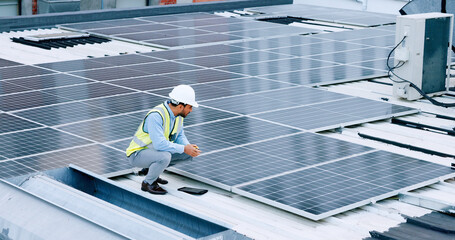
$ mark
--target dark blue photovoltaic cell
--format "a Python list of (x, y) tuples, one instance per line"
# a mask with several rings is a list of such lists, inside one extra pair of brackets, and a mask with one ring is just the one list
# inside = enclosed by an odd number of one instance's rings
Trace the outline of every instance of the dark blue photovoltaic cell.
[(170, 87), (174, 87), (181, 84), (188, 84), (192, 83), (183, 79), (175, 79), (166, 77), (163, 75), (149, 75), (147, 76), (139, 77), (124, 79), (109, 81), (109, 83), (113, 84), (143, 91), (154, 89), (166, 88)]
[(18, 157), (50, 151), (92, 143), (92, 142), (49, 128), (41, 128), (43, 129), (30, 130), (18, 132), (8, 133), (0, 135), (0, 155), (10, 158)]
[(37, 156), (23, 158), (16, 161), (38, 171), (43, 171), (58, 168), (65, 167), (70, 164), (74, 164), (81, 167), (90, 166), (90, 171), (101, 174), (111, 173), (132, 168), (127, 159), (126, 158), (126, 154), (122, 151), (116, 150), (97, 144), (89, 146), (58, 151)]
[(8, 114), (2, 113), (0, 113), (0, 134), (3, 133), (21, 130), (33, 128), (42, 127), (41, 125), (22, 119)]

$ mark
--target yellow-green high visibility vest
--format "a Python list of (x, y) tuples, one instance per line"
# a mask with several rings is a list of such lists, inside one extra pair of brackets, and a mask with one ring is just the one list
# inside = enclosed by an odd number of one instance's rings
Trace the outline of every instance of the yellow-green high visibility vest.
[(176, 137), (183, 127), (183, 117), (177, 116), (175, 120), (174, 125), (171, 130), (170, 122), (171, 124), (170, 115), (168, 110), (164, 104), (160, 104), (148, 112), (139, 126), (129, 146), (126, 151), (126, 154), (128, 157), (135, 152), (144, 149), (148, 148), (148, 145), (152, 144), (152, 140), (150, 139), (150, 135), (144, 130), (145, 121), (149, 114), (156, 112), (159, 113), (163, 120), (163, 126), (165, 139), (169, 141), (174, 142)]

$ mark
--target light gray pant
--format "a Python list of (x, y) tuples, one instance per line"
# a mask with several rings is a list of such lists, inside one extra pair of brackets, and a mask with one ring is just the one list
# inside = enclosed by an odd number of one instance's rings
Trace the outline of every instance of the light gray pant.
[(173, 165), (178, 162), (183, 161), (192, 160), (191, 156), (185, 153), (180, 154), (178, 153), (172, 154), (168, 152), (162, 151), (158, 151), (152, 148), (148, 148), (137, 152), (131, 155), (128, 159), (131, 164), (136, 167), (143, 168), (149, 168), (148, 174), (145, 177), (145, 182), (152, 184), (159, 176), (169, 165)]

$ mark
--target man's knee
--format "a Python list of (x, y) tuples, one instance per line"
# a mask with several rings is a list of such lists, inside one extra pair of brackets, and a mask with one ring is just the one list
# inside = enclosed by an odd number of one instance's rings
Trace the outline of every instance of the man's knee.
[(168, 166), (171, 160), (172, 154), (168, 152), (162, 152), (161, 155), (161, 157), (159, 161), (162, 165)]

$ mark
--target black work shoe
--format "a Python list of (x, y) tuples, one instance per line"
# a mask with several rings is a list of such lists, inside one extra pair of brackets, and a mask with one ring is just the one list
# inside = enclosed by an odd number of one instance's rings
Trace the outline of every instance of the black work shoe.
[(138, 173), (138, 175), (143, 176), (143, 175), (147, 175), (149, 170), (148, 168), (145, 168), (141, 169)]
[(156, 181), (154, 183), (150, 184), (146, 183), (148, 182), (143, 181), (142, 184), (141, 189), (142, 191), (146, 191), (152, 194), (166, 194), (167, 192), (166, 190), (160, 187)]
[(163, 185), (168, 183), (168, 181), (164, 179), (160, 178), (159, 177), (156, 181), (157, 183), (162, 184), (163, 184)]

